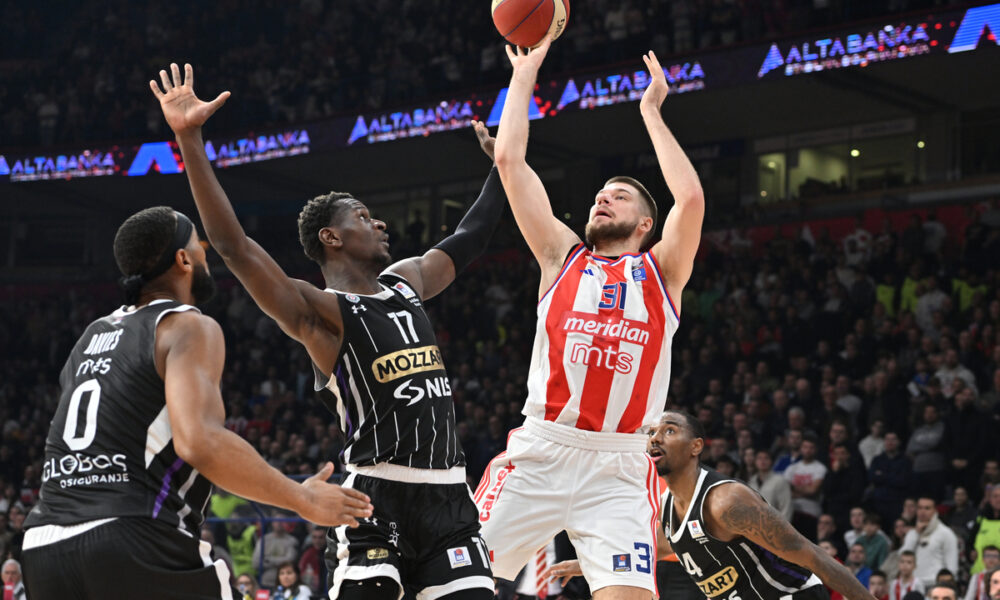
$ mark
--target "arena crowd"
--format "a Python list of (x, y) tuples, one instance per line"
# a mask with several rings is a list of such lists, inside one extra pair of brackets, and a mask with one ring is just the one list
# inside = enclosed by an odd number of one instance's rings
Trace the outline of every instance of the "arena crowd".
[[(264, 0), (249, 6), (233, 0), (204, 4), (188, 0), (166, 3), (111, 2), (66, 4), (53, 11), (41, 4), (9, 3), (0, 12), (0, 128), (3, 147), (31, 147), (165, 136), (169, 134), (156, 103), (149, 97), (147, 83), (165, 65), (176, 59), (194, 64), (206, 93), (231, 89), (230, 107), (212, 119), (219, 131), (237, 131), (302, 122), (354, 111), (390, 107), (490, 85), (503, 86), (508, 76), (501, 40), (490, 19), (488, 2), (446, 2), (442, 0), (373, 0), (366, 2), (299, 1), (294, 9), (282, 0)], [(661, 56), (778, 37), (815, 28), (956, 3), (943, 0), (677, 0), (667, 3), (650, 0), (572, 0), (571, 22), (562, 41), (552, 47), (546, 66), (553, 74), (627, 61), (641, 67), (638, 56), (652, 48)], [(378, 30), (399, 32), (392, 36), (366, 34)]]
[[(965, 221), (947, 228), (932, 215), (912, 215), (906, 228), (859, 226), (840, 240), (804, 224), (797, 235), (754, 244), (738, 233), (708, 234), (682, 302), (682, 326), (675, 337), (669, 405), (690, 411), (704, 424), (709, 436), (703, 462), (753, 485), (799, 529), (876, 586), (883, 581), (892, 600), (891, 586), (904, 571), (901, 585), (926, 589), (939, 578), (950, 578), (974, 600), (986, 598), (981, 574), (1000, 565), (1000, 322), (1000, 210), (996, 202), (965, 207)], [(533, 335), (537, 269), (524, 250), (509, 250), (488, 255), (427, 308), (449, 371), (460, 434), (473, 487), (490, 459), (504, 449), (508, 431), (520, 425)], [(0, 317), (0, 556), (18, 559), (25, 513), (38, 499), (45, 434), (58, 398), (57, 373), (85, 324), (116, 307), (116, 290), (106, 284), (88, 289), (58, 289), (49, 294), (6, 289)], [(206, 310), (222, 323), (228, 348), (223, 387), (228, 426), (251, 442), (270, 463), (290, 475), (312, 474), (326, 460), (339, 462), (344, 440), (333, 415), (314, 392), (311, 365), (301, 346), (285, 337), (232, 280), (223, 280), (221, 293)], [(231, 520), (207, 524), (203, 534), (248, 582), (288, 594), (302, 585), (319, 592), (325, 577), (323, 532), (295, 520), (261, 525), (258, 512), (242, 500), (221, 492), (212, 500), (212, 515)], [(397, 257), (417, 249), (422, 241), (401, 236)]]

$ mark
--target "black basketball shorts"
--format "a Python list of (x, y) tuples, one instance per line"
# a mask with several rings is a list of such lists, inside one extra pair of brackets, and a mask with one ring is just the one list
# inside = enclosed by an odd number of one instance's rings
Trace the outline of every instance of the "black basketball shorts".
[(488, 551), (479, 533), (478, 513), (466, 483), (450, 484), (406, 483), (351, 473), (341, 485), (364, 492), (370, 497), (374, 510), (373, 517), (362, 520), (358, 528), (338, 527), (328, 531), (326, 559), (330, 574), (330, 596), (337, 599), (343, 582), (385, 577), (392, 579), (400, 585), (400, 595), (409, 591), (419, 600), (434, 600), (455, 592), (484, 588), (493, 593), (494, 585)]
[(24, 579), (27, 596), (33, 600), (102, 600), (111, 598), (160, 600), (177, 599), (229, 600), (241, 597), (231, 585), (229, 570), (221, 560), (213, 562), (210, 545), (159, 521), (143, 518), (119, 518), (62, 540), (24, 550), (22, 554)]

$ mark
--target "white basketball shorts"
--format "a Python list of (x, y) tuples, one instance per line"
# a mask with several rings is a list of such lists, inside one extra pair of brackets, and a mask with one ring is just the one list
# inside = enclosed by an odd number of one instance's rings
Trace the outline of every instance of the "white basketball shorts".
[(645, 436), (638, 434), (599, 433), (589, 432), (528, 417), (523, 427), (510, 433), (506, 450), (490, 463), (474, 495), (482, 528), (481, 534), (490, 552), (495, 577), (512, 580), (535, 553), (562, 530), (566, 531), (576, 550), (585, 577), (592, 591), (609, 586), (621, 585), (645, 588), (655, 594), (656, 535), (655, 528), (658, 516), (659, 482), (654, 464), (645, 453)]

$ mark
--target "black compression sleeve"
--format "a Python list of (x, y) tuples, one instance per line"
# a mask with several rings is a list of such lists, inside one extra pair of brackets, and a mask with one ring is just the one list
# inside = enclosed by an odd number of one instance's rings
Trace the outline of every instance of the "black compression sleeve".
[(497, 168), (493, 166), (478, 198), (460, 222), (454, 233), (433, 247), (447, 253), (454, 263), (456, 274), (462, 271), (485, 250), (496, 228), (506, 201)]

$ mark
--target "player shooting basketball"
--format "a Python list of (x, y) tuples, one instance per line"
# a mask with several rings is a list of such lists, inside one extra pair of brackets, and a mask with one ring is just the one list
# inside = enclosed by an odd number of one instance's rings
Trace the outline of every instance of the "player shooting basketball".
[(586, 241), (555, 217), (542, 182), (526, 161), (528, 110), (540, 66), (551, 43), (547, 41), (534, 51), (506, 48), (513, 72), (497, 136), (496, 160), (516, 221), (541, 269), (537, 328), (529, 378), (524, 427), (510, 437), (507, 450), (492, 462), (476, 494), (484, 536), (493, 553), (496, 576), (512, 579), (535, 551), (564, 528), (575, 545), (584, 574), (597, 600), (650, 598), (655, 591), (657, 473), (645, 453), (645, 431), (655, 426), (664, 405), (669, 378), (671, 339), (679, 324), (681, 293), (690, 276), (699, 243), (704, 210), (702, 189), (696, 172), (661, 117), (660, 108), (669, 91), (664, 73), (652, 51), (644, 59), (651, 77), (639, 107), (667, 185), (674, 199), (660, 238), (654, 242), (658, 208), (644, 185), (629, 176), (612, 177), (595, 195), (585, 234)]

